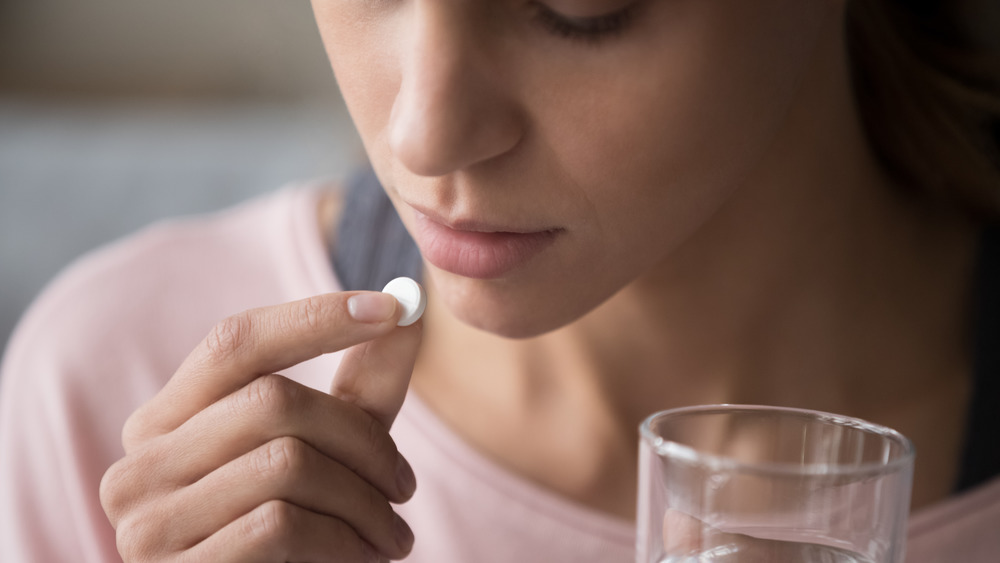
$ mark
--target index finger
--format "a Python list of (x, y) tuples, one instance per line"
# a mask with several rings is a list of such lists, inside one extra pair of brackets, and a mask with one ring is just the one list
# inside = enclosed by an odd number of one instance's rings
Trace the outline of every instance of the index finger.
[(126, 426), (125, 441), (137, 441), (173, 430), (196, 413), (262, 375), (273, 373), (326, 353), (335, 352), (386, 334), (394, 329), (401, 313), (395, 297), (384, 293), (355, 291), (326, 294), (284, 304), (248, 310), (219, 322), (187, 358), (162, 390), (130, 418)]

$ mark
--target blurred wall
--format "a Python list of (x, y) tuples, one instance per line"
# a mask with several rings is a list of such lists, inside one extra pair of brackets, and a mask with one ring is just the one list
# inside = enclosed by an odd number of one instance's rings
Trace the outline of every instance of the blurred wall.
[(46, 283), (76, 257), (164, 217), (209, 212), (301, 180), (319, 178), (342, 179), (363, 160), (361, 147), (338, 93), (307, 0), (0, 0), (0, 351), (19, 316)]
[(249, 97), (275, 99), (326, 98), (337, 91), (315, 26), (308, 0), (3, 0), (0, 4), (0, 90), (45, 95), (132, 96), (204, 98), (209, 97)]

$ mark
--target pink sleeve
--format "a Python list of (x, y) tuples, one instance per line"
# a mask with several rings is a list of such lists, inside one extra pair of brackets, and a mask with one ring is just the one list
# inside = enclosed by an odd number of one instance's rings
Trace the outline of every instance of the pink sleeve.
[(99, 484), (108, 467), (123, 456), (120, 437), (125, 420), (137, 407), (154, 395), (192, 344), (191, 337), (173, 327), (168, 312), (176, 308), (153, 281), (158, 278), (172, 283), (155, 265), (167, 256), (165, 229), (157, 229), (110, 246), (84, 257), (53, 281), (24, 316), (11, 339), (0, 370), (0, 562), (93, 562), (120, 561), (113, 530), (100, 505)]
[(0, 375), (0, 548), (0, 561), (22, 563), (68, 561), (91, 562), (120, 560), (115, 545), (114, 533), (100, 506), (97, 492), (102, 475), (111, 462), (120, 456), (120, 445), (108, 437), (118, 435), (123, 414), (120, 408), (101, 408), (99, 382), (87, 382), (82, 373), (100, 367), (75, 353), (79, 349), (71, 346), (68, 354), (60, 343), (71, 337), (70, 325), (78, 324), (71, 319), (63, 325), (52, 312), (58, 305), (50, 295), (42, 299), (23, 321), (10, 342)]
[[(54, 281), (25, 315), (11, 340), (0, 368), (0, 563), (120, 561), (115, 542), (115, 534), (100, 505), (98, 486), (107, 468), (123, 456), (120, 438), (125, 419), (163, 386), (190, 351), (217, 321), (241, 310), (337, 290), (316, 221), (315, 192), (285, 190), (217, 214), (159, 224), (82, 258)], [(324, 389), (332, 372), (327, 362), (289, 370), (288, 375)]]

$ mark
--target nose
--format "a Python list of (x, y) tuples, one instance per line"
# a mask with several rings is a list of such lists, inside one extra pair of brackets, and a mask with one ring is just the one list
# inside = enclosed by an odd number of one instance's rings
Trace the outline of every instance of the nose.
[(476, 40), (476, 22), (466, 11), (470, 3), (435, 0), (414, 0), (411, 7), (414, 11), (404, 48), (400, 86), (391, 111), (388, 140), (393, 154), (413, 173), (423, 176), (441, 176), (500, 156), (517, 145), (522, 135), (522, 125), (515, 101), (497, 69), (497, 62), (486, 45)]

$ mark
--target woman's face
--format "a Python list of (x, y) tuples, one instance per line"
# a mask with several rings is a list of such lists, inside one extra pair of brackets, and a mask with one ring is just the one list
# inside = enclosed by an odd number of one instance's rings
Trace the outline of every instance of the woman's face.
[(782, 128), (819, 37), (839, 21), (840, 5), (832, 0), (312, 0), (317, 21), (342, 92), (378, 176), (425, 257), (438, 298), (465, 323), (506, 336), (523, 337), (551, 330), (578, 318), (627, 285), (669, 263), (670, 254), (704, 224), (759, 163)]

